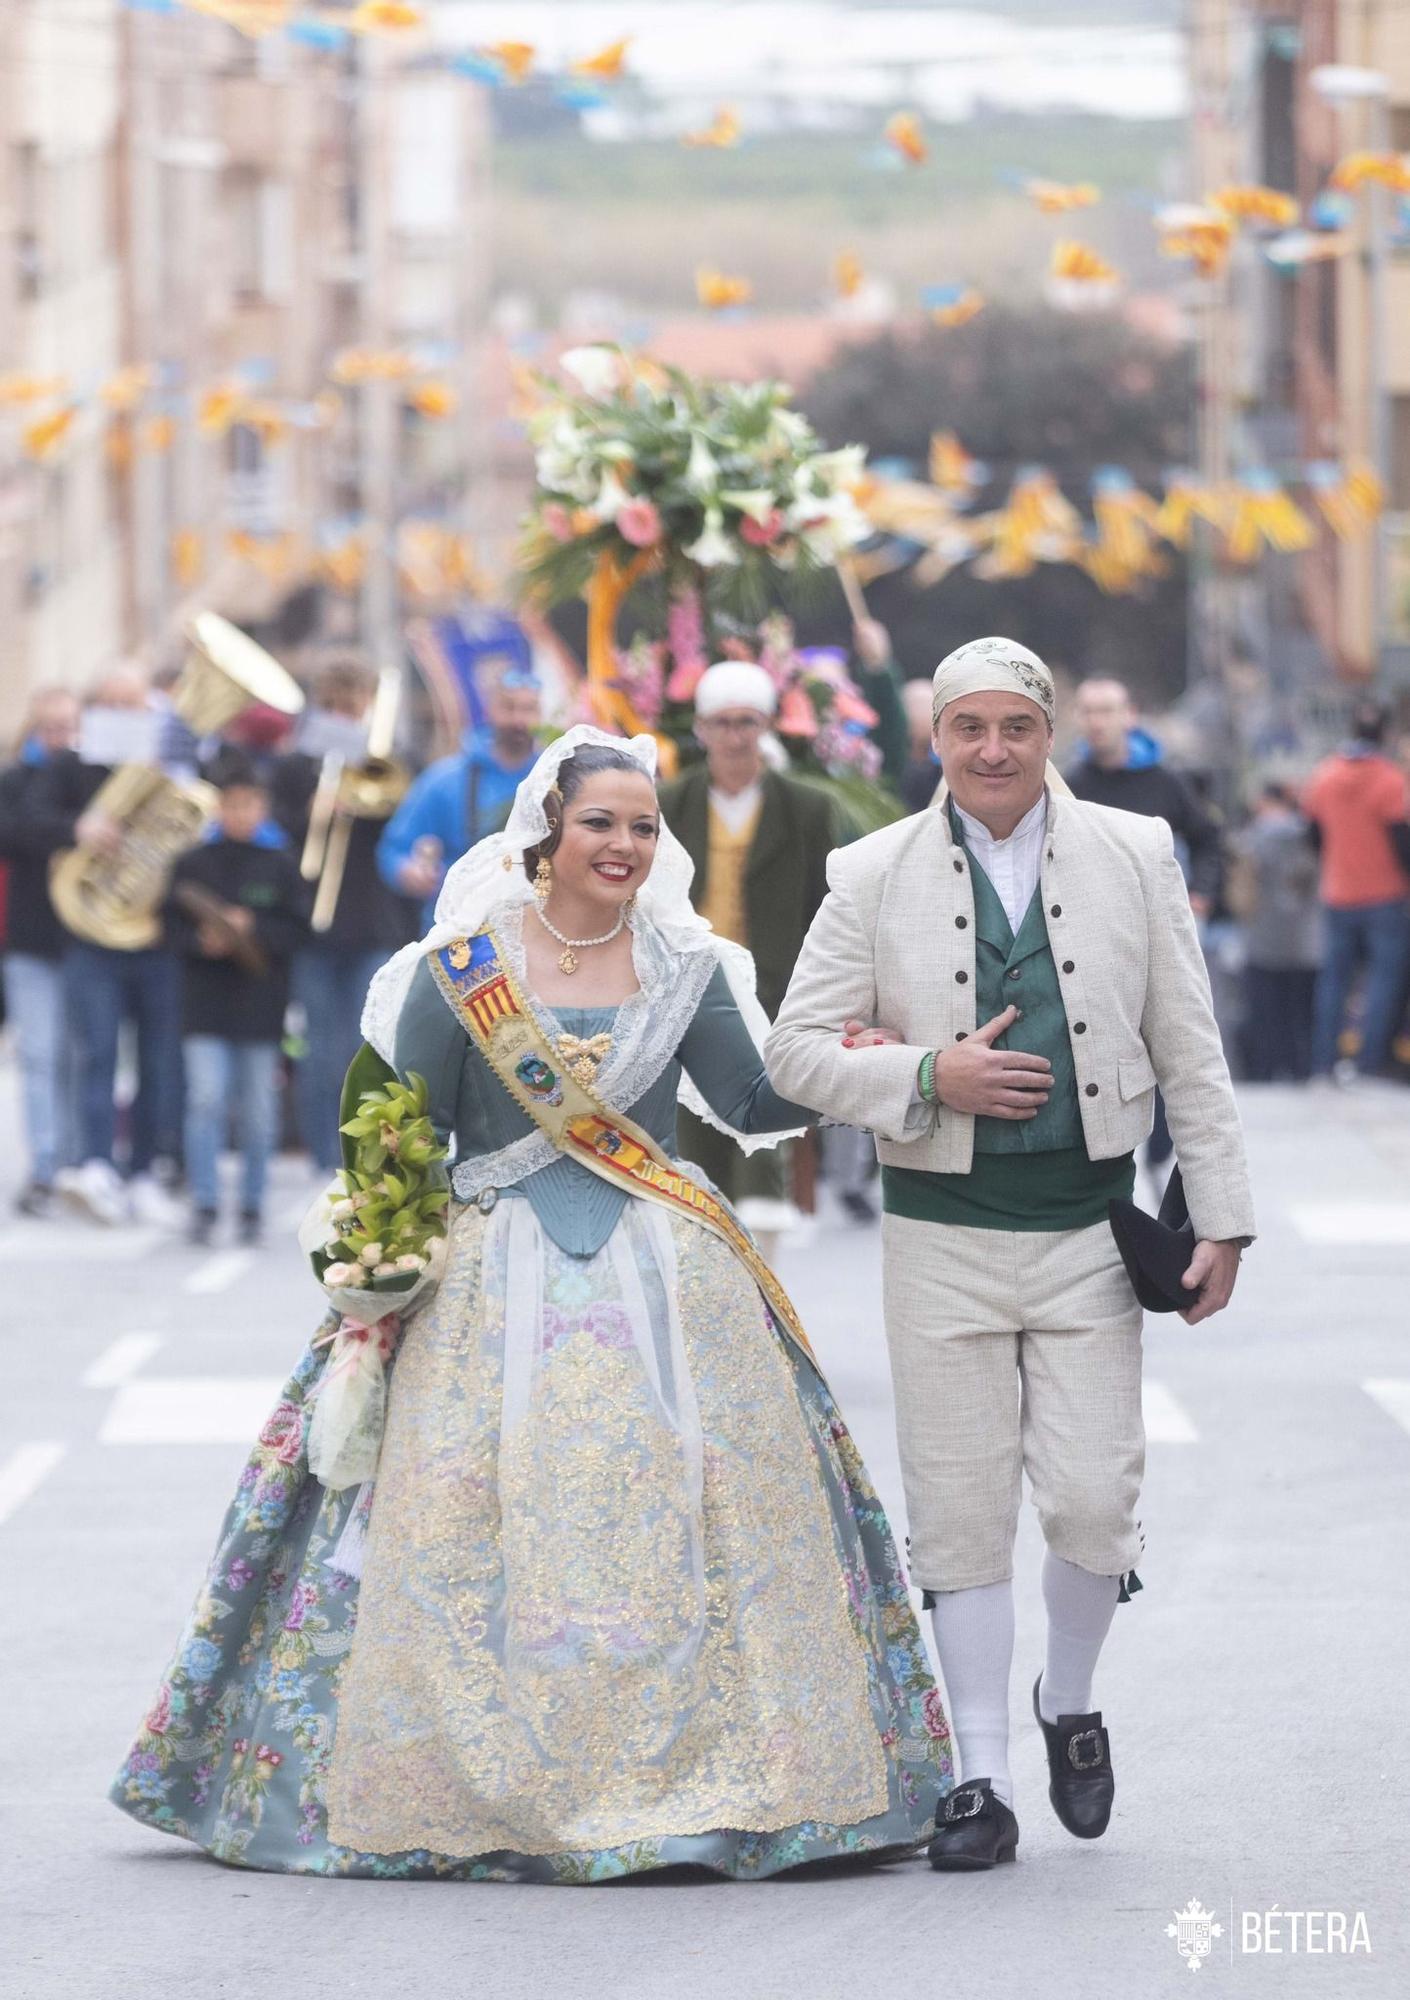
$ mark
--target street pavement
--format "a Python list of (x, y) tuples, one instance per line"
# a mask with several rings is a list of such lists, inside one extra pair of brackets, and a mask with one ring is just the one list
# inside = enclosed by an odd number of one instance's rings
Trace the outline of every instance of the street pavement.
[[(168, 1236), (9, 1220), (12, 1186), (0, 1185), (5, 1390), (0, 1406), (0, 1990), (11, 2000), (223, 2000), (552, 1995), (555, 2000), (832, 2000), (1024, 1994), (1103, 2000), (1189, 1992), (1191, 1972), (1167, 1926), (1196, 1898), (1217, 1925), (1196, 1993), (1363, 1996), (1410, 1993), (1410, 1732), (1406, 1726), (1406, 1535), (1410, 1490), (1410, 1093), (1243, 1090), (1261, 1230), (1229, 1312), (1198, 1330), (1172, 1319), (1148, 1321), (1144, 1592), (1119, 1610), (1097, 1680), (1119, 1780), (1113, 1824), (1100, 1843), (1074, 1842), (1053, 1819), (1029, 1690), (1041, 1661), (1038, 1534), (1026, 1508), (1017, 1560), (1019, 1616), (1013, 1691), (1019, 1863), (986, 1876), (936, 1876), (921, 1863), (748, 1885), (670, 1877), (590, 1889), (324, 1881), (239, 1873), (126, 1820), (103, 1798), (191, 1602), (248, 1444), (317, 1313), (291, 1232), (312, 1188), (296, 1162), (280, 1163), (268, 1248), (195, 1250)], [(783, 1271), (897, 1526), (904, 1529), (879, 1310), (879, 1233), (826, 1212), (784, 1251)], [(15, 1158), (14, 1077), (0, 1070), (2, 1157)], [(1355, 1953), (1325, 1950), (1338, 1928), (1288, 1913), (1341, 1911)]]

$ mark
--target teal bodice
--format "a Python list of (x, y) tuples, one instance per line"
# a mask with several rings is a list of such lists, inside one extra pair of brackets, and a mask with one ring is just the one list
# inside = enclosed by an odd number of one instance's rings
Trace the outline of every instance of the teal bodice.
[[(674, 1157), (678, 1083), (683, 1067), (712, 1111), (735, 1129), (749, 1134), (781, 1131), (816, 1122), (816, 1115), (780, 1097), (769, 1084), (757, 1050), (736, 1007), (723, 972), (716, 969), (676, 1052), (649, 1089), (626, 1113)], [(487, 1064), (450, 1008), (424, 959), (418, 966), (398, 1022), (394, 1054), (398, 1074), (415, 1071), (427, 1079), (430, 1117), (443, 1143), (453, 1143), (456, 1160), (498, 1151), (535, 1129)], [(499, 1193), (529, 1199), (544, 1230), (563, 1250), (586, 1258), (604, 1245), (631, 1194), (561, 1156)], [(615, 1007), (552, 1009), (562, 1032), (584, 1039), (612, 1030)]]

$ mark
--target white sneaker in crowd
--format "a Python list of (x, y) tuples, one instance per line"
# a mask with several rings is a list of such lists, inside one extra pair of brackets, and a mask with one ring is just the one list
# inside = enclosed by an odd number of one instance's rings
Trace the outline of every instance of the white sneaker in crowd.
[(132, 1220), (140, 1224), (178, 1231), (187, 1227), (188, 1212), (185, 1206), (168, 1192), (152, 1174), (134, 1176), (127, 1188), (129, 1210)]
[(56, 1176), (55, 1187), (68, 1203), (92, 1220), (109, 1227), (118, 1226), (129, 1219), (129, 1206), (127, 1190), (121, 1178), (110, 1162), (94, 1156), (76, 1168), (61, 1169)]

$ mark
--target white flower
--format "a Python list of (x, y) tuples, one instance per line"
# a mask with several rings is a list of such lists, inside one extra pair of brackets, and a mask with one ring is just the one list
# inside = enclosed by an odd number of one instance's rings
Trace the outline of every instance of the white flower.
[(356, 1210), (354, 1201), (348, 1197), (335, 1203), (330, 1210), (331, 1218), (334, 1222), (342, 1222), (348, 1220), (355, 1214)]
[(799, 413), (787, 408), (781, 407), (775, 409), (771, 416), (770, 430), (775, 439), (780, 439), (795, 448), (806, 444), (811, 438), (811, 428), (806, 419)]
[(558, 364), (590, 398), (601, 399), (609, 396), (620, 386), (622, 371), (622, 357), (610, 347), (601, 344), (577, 347), (562, 354)]
[(740, 558), (737, 546), (723, 531), (723, 518), (719, 507), (710, 507), (706, 512), (703, 532), (696, 541), (684, 549), (684, 555), (704, 568), (722, 567), (737, 564)]
[(820, 482), (826, 487), (846, 487), (856, 483), (863, 477), (866, 455), (866, 447), (853, 445), (814, 455), (804, 461), (800, 471), (800, 482), (811, 476), (815, 485)]
[(367, 1244), (360, 1253), (361, 1262), (366, 1266), (373, 1267), (382, 1261), (384, 1256), (384, 1247), (380, 1241), (375, 1241)]
[(610, 468), (604, 474), (596, 497), (591, 506), (591, 511), (596, 518), (604, 522), (613, 522), (632, 497), (615, 471)]
[(683, 477), (683, 482), (687, 489), (702, 497), (714, 491), (719, 477), (719, 467), (705, 439), (698, 433), (694, 433), (687, 465)]
[(541, 487), (583, 503), (591, 499), (597, 483), (597, 473), (591, 459), (593, 441), (587, 432), (560, 415), (539, 441), (535, 456), (536, 479)]
[(800, 534), (804, 546), (815, 559), (825, 564), (833, 562), (868, 537), (872, 531), (865, 516), (849, 493), (840, 492), (816, 497), (801, 494), (789, 509), (786, 517), (788, 528)]
[(373, 1277), (386, 1277), (398, 1274), (399, 1264), (384, 1260), (376, 1265), (373, 1271)]
[(743, 490), (722, 490), (719, 497), (724, 502), (729, 504), (762, 526), (769, 521), (775, 509), (775, 498), (772, 490), (764, 488)]
[(400, 1272), (418, 1272), (426, 1268), (427, 1259), (415, 1253), (404, 1253), (396, 1259), (395, 1269)]
[(354, 1265), (344, 1262), (337, 1262), (326, 1266), (322, 1281), (325, 1287), (332, 1289), (346, 1287), (361, 1275)]

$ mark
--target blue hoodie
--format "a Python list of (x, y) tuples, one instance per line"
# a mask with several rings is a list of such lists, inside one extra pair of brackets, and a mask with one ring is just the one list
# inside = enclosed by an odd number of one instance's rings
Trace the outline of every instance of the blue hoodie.
[[(417, 840), (429, 837), (439, 841), (443, 864), (446, 868), (474, 843), (496, 829), (504, 817), (520, 781), (529, 773), (539, 754), (536, 746), (518, 767), (506, 768), (494, 757), (492, 732), (483, 730), (468, 733), (461, 752), (430, 765), (416, 779), (384, 830), (377, 849), (377, 866), (386, 884), (397, 889), (399, 869), (411, 858)], [(423, 921), (428, 927), (434, 915), (434, 894), (423, 905)], [(475, 824), (468, 824), (474, 767)]]

